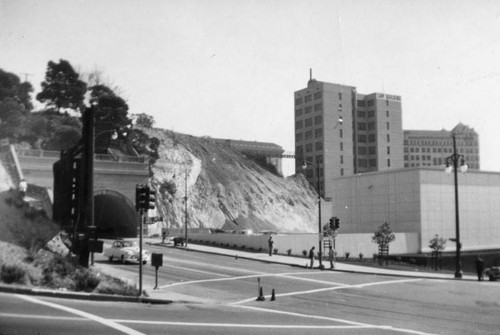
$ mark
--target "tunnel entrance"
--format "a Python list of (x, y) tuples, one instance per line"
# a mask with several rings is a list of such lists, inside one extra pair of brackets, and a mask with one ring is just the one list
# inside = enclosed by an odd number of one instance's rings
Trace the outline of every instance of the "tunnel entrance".
[(137, 237), (138, 216), (135, 210), (134, 204), (125, 196), (113, 190), (99, 190), (94, 197), (94, 221), (96, 226), (100, 228), (99, 238), (108, 238), (112, 239), (117, 238), (124, 238)]

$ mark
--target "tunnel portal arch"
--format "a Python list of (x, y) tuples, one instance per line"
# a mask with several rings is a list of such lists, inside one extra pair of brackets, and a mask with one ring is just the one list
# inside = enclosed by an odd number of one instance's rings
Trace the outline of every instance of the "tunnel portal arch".
[(95, 191), (94, 194), (94, 221), (96, 226), (100, 228), (99, 238), (124, 238), (137, 237), (138, 215), (135, 210), (135, 206), (131, 200), (124, 195), (116, 191), (107, 189)]

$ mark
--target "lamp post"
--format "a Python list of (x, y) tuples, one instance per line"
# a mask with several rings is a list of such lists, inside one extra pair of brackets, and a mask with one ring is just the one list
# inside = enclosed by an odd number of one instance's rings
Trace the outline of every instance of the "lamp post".
[(317, 171), (317, 182), (318, 204), (318, 229), (319, 237), (318, 235), (319, 246), (318, 250), (319, 260), (319, 269), (323, 270), (325, 268), (324, 267), (322, 263), (322, 236), (321, 215), (321, 202), (320, 181), (320, 168), (319, 163), (317, 164), (307, 161), (304, 160), (302, 166), (303, 170), (307, 168), (308, 164), (316, 167)]
[(464, 173), (467, 171), (467, 166), (463, 155), (457, 154), (456, 143), (456, 135), (453, 131), (452, 135), (453, 143), (453, 154), (446, 158), (446, 165), (445, 172), (450, 174), (453, 169), (454, 175), (455, 204), (456, 247), (456, 267), (455, 278), (462, 278), (461, 250), (460, 234), (459, 219), (459, 205), (458, 186), (458, 182), (457, 169), (460, 168), (461, 172)]
[(184, 196), (185, 204), (185, 246), (186, 250), (188, 246), (188, 203), (187, 205), (188, 198), (187, 181), (188, 173), (186, 169), (185, 174), (185, 198)]

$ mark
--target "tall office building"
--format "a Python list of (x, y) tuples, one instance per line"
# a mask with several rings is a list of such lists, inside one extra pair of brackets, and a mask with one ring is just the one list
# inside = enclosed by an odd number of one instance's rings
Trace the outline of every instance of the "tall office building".
[(322, 82), (315, 80), (311, 76), (306, 88), (294, 92), (295, 104), (295, 140), (296, 172), (302, 171), (302, 159), (311, 162), (316, 166), (309, 164), (304, 173), (309, 182), (316, 187), (319, 177), (319, 193), (327, 199), (331, 197), (330, 181), (334, 178), (359, 173), (403, 167), (403, 141), (401, 97), (382, 93), (374, 93), (366, 95), (357, 93), (356, 88), (351, 86)]
[(453, 143), (451, 135), (453, 131), (457, 134), (456, 139), (457, 153), (463, 155), (468, 168), (478, 170), (480, 169), (479, 150), (479, 136), (473, 129), (460, 123), (455, 128), (450, 131), (444, 130), (437, 131), (423, 130), (404, 130), (404, 167), (411, 167), (434, 166), (442, 166), (446, 165), (446, 158), (453, 154)]

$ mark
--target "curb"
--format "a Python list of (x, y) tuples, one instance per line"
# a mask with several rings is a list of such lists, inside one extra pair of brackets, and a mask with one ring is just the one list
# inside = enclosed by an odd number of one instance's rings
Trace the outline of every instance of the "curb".
[(96, 301), (126, 302), (137, 303), (160, 304), (171, 304), (173, 301), (140, 296), (141, 297), (126, 296), (91, 293), (64, 291), (36, 288), (30, 288), (15, 286), (10, 286), (0, 285), (0, 292), (28, 295), (40, 296), (57, 298), (72, 299)]

